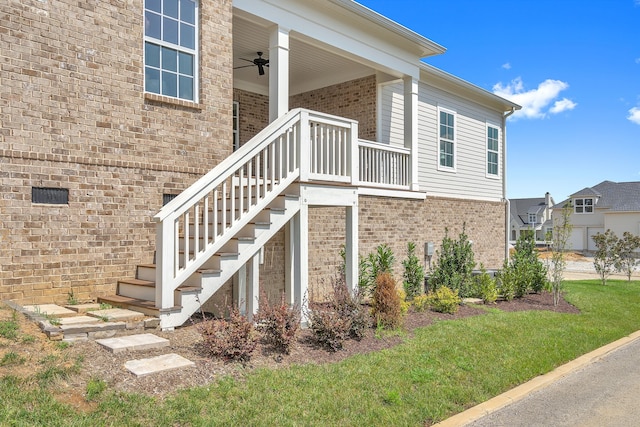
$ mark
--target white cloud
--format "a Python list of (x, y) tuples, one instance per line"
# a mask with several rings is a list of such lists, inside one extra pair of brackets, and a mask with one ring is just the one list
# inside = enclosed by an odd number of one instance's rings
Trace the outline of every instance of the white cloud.
[(507, 63), (504, 64), (503, 63), (502, 68), (507, 70), (511, 69), (511, 64), (507, 62)]
[(633, 107), (628, 111), (629, 113), (629, 117), (628, 115), (627, 119), (636, 124), (640, 125), (640, 107)]
[(549, 107), (558, 97), (561, 91), (565, 90), (569, 87), (568, 83), (557, 80), (548, 79), (538, 85), (537, 89), (526, 90), (521, 78), (518, 77), (506, 85), (498, 82), (493, 88), (493, 93), (497, 95), (505, 98), (522, 106), (522, 110), (516, 111), (512, 117), (516, 118), (521, 117), (534, 119), (543, 118), (549, 113), (554, 114), (567, 110), (573, 109), (577, 104), (566, 98), (556, 101), (551, 108)]
[[(640, 58), (636, 58), (635, 61), (636, 64), (640, 64)], [(639, 1), (640, 1), (640, 0), (637, 0)]]
[(555, 114), (565, 111), (569, 110), (573, 110), (577, 105), (576, 103), (566, 98), (563, 98), (563, 99), (555, 102), (553, 106), (553, 107), (550, 108), (549, 112)]

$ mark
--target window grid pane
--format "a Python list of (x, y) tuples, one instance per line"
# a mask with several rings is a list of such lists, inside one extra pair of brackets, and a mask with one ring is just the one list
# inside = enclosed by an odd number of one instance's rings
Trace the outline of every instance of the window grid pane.
[(498, 149), (499, 145), (498, 140), (498, 129), (493, 127), (487, 127), (487, 173), (491, 175), (498, 175), (498, 165), (499, 167), (498, 158)]
[(192, 101), (196, 101), (196, 97), (197, 35), (197, 2), (193, 0), (145, 0), (145, 91)]

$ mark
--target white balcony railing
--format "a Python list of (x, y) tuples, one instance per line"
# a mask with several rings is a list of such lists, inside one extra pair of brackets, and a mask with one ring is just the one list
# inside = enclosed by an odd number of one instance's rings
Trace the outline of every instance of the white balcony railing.
[(383, 187), (402, 189), (408, 189), (411, 183), (411, 150), (368, 141), (359, 140), (359, 181), (364, 184)]

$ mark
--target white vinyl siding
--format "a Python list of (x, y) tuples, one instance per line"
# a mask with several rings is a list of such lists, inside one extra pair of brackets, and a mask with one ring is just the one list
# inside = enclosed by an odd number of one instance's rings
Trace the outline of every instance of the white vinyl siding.
[(381, 84), (379, 90), (380, 98), (380, 110), (378, 126), (378, 142), (388, 144), (399, 147), (404, 147), (404, 109), (403, 82), (394, 82), (390, 83)]
[[(420, 189), (428, 195), (496, 201), (502, 200), (503, 164), (499, 156), (499, 177), (487, 178), (487, 123), (501, 123), (502, 117), (501, 112), (490, 109), (421, 82), (419, 86), (419, 96), (418, 127), (419, 149), (418, 169)], [(381, 84), (378, 135), (379, 142), (403, 147), (404, 124), (403, 81)], [(456, 173), (438, 170), (439, 158), (439, 105), (446, 111), (455, 111)], [(502, 156), (502, 130), (500, 126), (492, 125), (498, 129), (499, 152)]]

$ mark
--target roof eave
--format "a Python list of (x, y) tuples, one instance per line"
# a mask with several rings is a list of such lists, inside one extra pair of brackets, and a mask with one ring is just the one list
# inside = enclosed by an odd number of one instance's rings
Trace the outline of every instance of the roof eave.
[(374, 24), (384, 28), (406, 39), (418, 47), (421, 52), (420, 56), (421, 58), (443, 54), (446, 50), (446, 48), (419, 34), (384, 16), (352, 0), (329, 0), (329, 1), (350, 11), (368, 20)]

